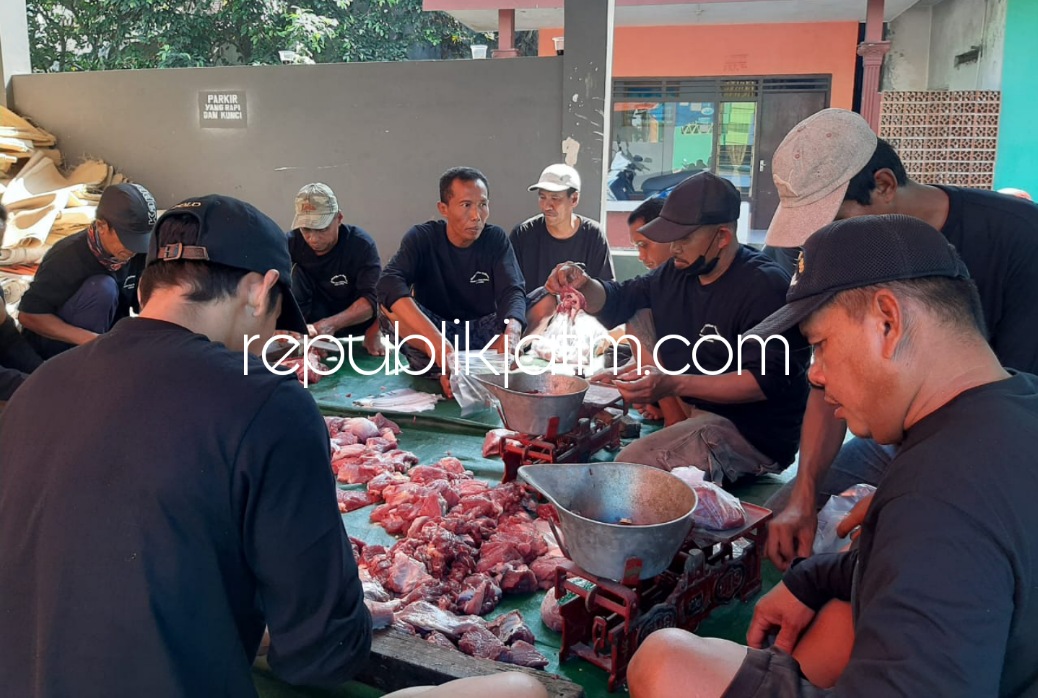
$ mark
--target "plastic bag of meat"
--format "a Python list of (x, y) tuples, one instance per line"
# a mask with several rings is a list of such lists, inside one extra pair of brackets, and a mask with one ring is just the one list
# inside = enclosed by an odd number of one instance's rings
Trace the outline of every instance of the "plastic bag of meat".
[(698, 503), (693, 513), (693, 520), (696, 525), (713, 530), (723, 530), (741, 526), (745, 521), (745, 512), (740, 501), (735, 497), (714, 484), (703, 479), (704, 472), (696, 467), (674, 468), (671, 473), (689, 484), (696, 492)]
[(543, 624), (553, 631), (561, 633), (563, 628), (563, 621), (555, 589), (551, 588), (546, 592), (540, 608), (541, 619)]
[(484, 441), (482, 452), (484, 457), (490, 457), (500, 455), (504, 439), (518, 437), (517, 433), (511, 430), (501, 428), (488, 431)]

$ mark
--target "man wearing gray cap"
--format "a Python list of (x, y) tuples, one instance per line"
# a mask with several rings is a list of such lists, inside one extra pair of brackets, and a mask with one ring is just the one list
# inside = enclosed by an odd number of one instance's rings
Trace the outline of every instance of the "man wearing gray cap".
[[(835, 220), (865, 215), (899, 213), (919, 218), (940, 231), (960, 254), (978, 288), (989, 343), (1004, 366), (1038, 373), (1038, 231), (1038, 208), (1029, 202), (987, 191), (939, 185), (923, 185), (908, 178), (900, 159), (888, 143), (878, 138), (861, 115), (841, 109), (826, 109), (808, 118), (792, 129), (776, 151), (771, 168), (781, 201), (767, 233), (767, 244), (782, 247), (799, 247), (814, 231)], [(811, 393), (804, 419), (797, 479), (768, 504), (778, 512), (769, 529), (768, 555), (782, 569), (796, 557), (810, 555), (817, 522), (815, 512), (828, 498), (861, 481), (877, 485), (892, 455), (892, 448), (855, 438), (843, 445), (846, 427), (824, 403), (816, 390)]]
[(293, 263), (292, 282), (293, 293), (306, 319), (310, 336), (363, 337), (364, 347), (371, 355), (382, 355), (381, 335), (376, 318), (377, 302), (375, 288), (381, 273), (381, 262), (376, 244), (365, 230), (345, 223), (334, 192), (324, 183), (312, 183), (302, 187), (295, 199), (295, 216), (287, 239)]
[(142, 185), (126, 183), (109, 186), (104, 190), (97, 208), (96, 219), (88, 228), (59, 241), (45, 255), (33, 281), (21, 300), (19, 318), (27, 341), (45, 360), (75, 345), (85, 344), (111, 328), (115, 321), (128, 315), (131, 308), (137, 308), (137, 280), (143, 266), (157, 212), (154, 198)]
[[(792, 565), (779, 585), (758, 601), (747, 637), (750, 647), (670, 629), (650, 634), (629, 665), (628, 678), (632, 697), (684, 695), (692, 684), (698, 696), (820, 696), (879, 696), (1032, 696), (1038, 679), (1038, 509), (1032, 500), (1038, 484), (1033, 451), (1038, 435), (1038, 377), (1004, 368), (985, 339), (980, 301), (965, 266), (944, 236), (921, 220), (902, 215), (860, 217), (827, 225), (806, 241), (784, 306), (752, 331), (766, 336), (798, 325), (815, 352), (808, 379), (856, 435), (899, 447), (862, 524), (856, 548), (848, 552), (817, 555)], [(853, 628), (849, 647), (841, 648), (837, 634), (811, 625), (836, 604), (849, 601)], [(815, 632), (821, 633), (813, 653), (803, 647)], [(777, 633), (774, 645), (765, 650), (766, 638)]]
[(691, 407), (691, 417), (636, 441), (619, 453), (616, 459), (670, 469), (681, 466), (699, 466), (715, 483), (730, 483), (743, 476), (779, 472), (794, 460), (807, 390), (804, 372), (809, 357), (802, 339), (795, 331), (766, 343), (742, 341), (741, 335), (781, 306), (790, 276), (761, 254), (740, 244), (735, 234), (741, 199), (738, 191), (729, 181), (706, 171), (686, 179), (671, 192), (659, 216), (639, 230), (652, 241), (669, 244), (673, 257), (645, 276), (619, 283), (591, 279), (585, 271), (570, 263), (558, 265), (545, 287), (554, 293), (568, 284), (584, 292), (588, 311), (608, 328), (627, 322), (641, 309), (651, 308), (657, 344), (649, 349), (657, 365), (642, 367), (635, 361), (621, 368), (615, 376), (605, 371), (595, 379), (614, 384), (628, 403), (651, 403), (669, 395), (683, 399)]

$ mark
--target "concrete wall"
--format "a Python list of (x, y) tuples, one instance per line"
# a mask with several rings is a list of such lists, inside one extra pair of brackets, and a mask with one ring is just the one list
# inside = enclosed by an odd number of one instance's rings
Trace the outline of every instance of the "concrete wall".
[(932, 6), (914, 6), (888, 24), (886, 37), (891, 43), (891, 48), (884, 60), (881, 87), (882, 91), (922, 91), (928, 89), (928, 76), (930, 53), (930, 41), (932, 17)]
[[(930, 42), (928, 89), (969, 90), (999, 90), (1001, 85), (1003, 47), (1005, 32), (1006, 0), (944, 0), (932, 8), (932, 27)], [(978, 61), (955, 66), (955, 56), (968, 51), (979, 45), (981, 53)]]
[[(104, 158), (134, 180), (150, 188), (162, 208), (194, 194), (224, 193), (250, 201), (287, 228), (292, 218), (294, 193), (306, 182), (324, 181), (335, 190), (346, 219), (370, 231), (387, 261), (409, 225), (436, 217), (437, 178), (448, 167), (467, 164), (482, 169), (491, 183), (491, 222), (507, 228), (537, 212), (535, 196), (527, 191), (545, 165), (559, 160), (562, 124), (561, 110), (562, 58), (215, 68), (21, 75), (13, 78), (14, 107), (56, 135), (65, 158), (73, 164), (86, 155)], [(205, 90), (244, 91), (246, 98), (247, 128), (200, 128), (199, 92)], [(598, 202), (587, 202), (580, 212), (597, 211)]]
[(994, 188), (1011, 187), (1025, 189), (1038, 199), (1038, 169), (1034, 167), (1035, 116), (1038, 112), (1038, 93), (1035, 89), (1035, 70), (1038, 64), (1038, 3), (1033, 0), (1008, 0), (1004, 60), (1002, 80), (1002, 101)]

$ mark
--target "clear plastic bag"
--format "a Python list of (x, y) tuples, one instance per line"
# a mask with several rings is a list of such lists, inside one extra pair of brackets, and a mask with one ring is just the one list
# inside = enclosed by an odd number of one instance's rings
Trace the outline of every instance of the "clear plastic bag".
[(875, 492), (876, 487), (866, 484), (859, 484), (849, 488), (838, 495), (832, 495), (818, 514), (818, 525), (812, 549), (813, 554), (837, 552), (843, 549), (850, 541), (849, 537), (841, 538), (837, 536), (837, 527), (858, 502)]

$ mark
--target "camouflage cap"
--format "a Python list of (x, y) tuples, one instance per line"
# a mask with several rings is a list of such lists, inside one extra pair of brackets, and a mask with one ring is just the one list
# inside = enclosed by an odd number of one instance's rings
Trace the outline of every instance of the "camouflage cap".
[(295, 199), (295, 216), (291, 225), (292, 229), (305, 228), (315, 230), (322, 230), (328, 227), (339, 210), (336, 198), (331, 188), (322, 183), (311, 183), (302, 187)]

